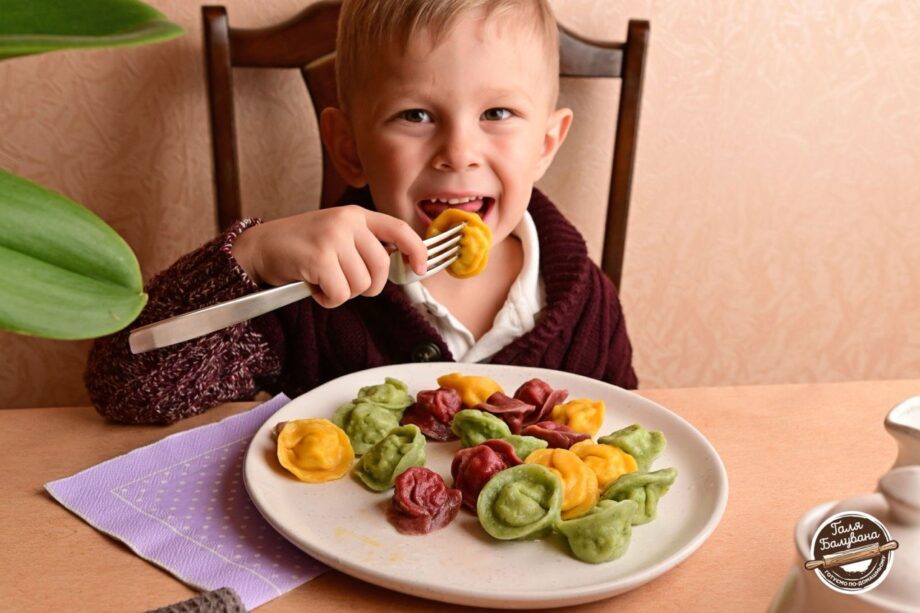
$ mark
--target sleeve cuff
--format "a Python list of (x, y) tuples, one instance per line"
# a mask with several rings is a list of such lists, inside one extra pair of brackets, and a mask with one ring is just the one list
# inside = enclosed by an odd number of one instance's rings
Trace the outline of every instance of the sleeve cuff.
[(261, 219), (257, 218), (247, 218), (236, 222), (225, 231), (221, 237), (223, 242), (219, 250), (229, 261), (232, 275), (239, 277), (242, 283), (246, 285), (253, 291), (260, 289), (260, 287), (245, 271), (239, 264), (232, 254), (232, 248), (236, 239), (246, 230), (262, 223)]
[(252, 293), (260, 288), (232, 256), (233, 241), (245, 230), (262, 222), (257, 219), (245, 219), (236, 222), (228, 229), (198, 249), (182, 257), (166, 270), (157, 275), (148, 283), (147, 290), (149, 297), (148, 305), (135, 325), (156, 321), (176, 314), (201, 308)]

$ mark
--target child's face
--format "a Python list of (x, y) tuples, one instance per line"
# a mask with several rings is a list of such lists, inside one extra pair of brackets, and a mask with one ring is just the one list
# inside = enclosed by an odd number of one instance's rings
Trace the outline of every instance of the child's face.
[(533, 184), (543, 175), (569, 127), (572, 111), (551, 109), (553, 90), (543, 44), (531, 30), (506, 17), (483, 21), (476, 12), (461, 18), (434, 49), (425, 37), (411, 41), (404, 56), (395, 51), (384, 53), (370, 69), (371, 78), (354, 88), (349, 115), (355, 171), (348, 179), (351, 184), (369, 184), (377, 210), (405, 220), (422, 234), (434, 217), (450, 205), (479, 213), (492, 229), (495, 244), (503, 240), (520, 221), (528, 203)]

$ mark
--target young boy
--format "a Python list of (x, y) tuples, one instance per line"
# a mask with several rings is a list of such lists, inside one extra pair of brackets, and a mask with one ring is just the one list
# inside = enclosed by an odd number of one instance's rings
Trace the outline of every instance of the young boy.
[[(340, 18), (336, 57), (340, 108), (323, 110), (320, 127), (323, 141), (338, 171), (352, 187), (338, 206), (265, 223), (243, 219), (215, 240), (183, 258), (151, 281), (149, 304), (135, 326), (256, 291), (261, 286), (304, 280), (314, 285), (314, 297), (262, 317), (174, 347), (133, 356), (128, 353), (127, 331), (97, 342), (91, 354), (85, 382), (99, 411), (116, 422), (170, 423), (223, 402), (249, 397), (260, 388), (297, 395), (337, 376), (376, 366), (417, 361), (483, 361), (560, 369), (631, 387), (636, 385), (630, 346), (615, 288), (587, 256), (583, 238), (533, 185), (545, 172), (568, 131), (573, 113), (556, 107), (558, 88), (558, 48), (556, 22), (545, 0), (345, 0)], [(451, 206), (478, 213), (494, 232), (488, 267), (478, 276), (460, 280), (442, 272), (413, 285), (399, 286), (387, 282), (389, 257), (381, 241), (394, 243), (418, 273), (424, 271), (425, 250), (420, 237), (434, 217)]]

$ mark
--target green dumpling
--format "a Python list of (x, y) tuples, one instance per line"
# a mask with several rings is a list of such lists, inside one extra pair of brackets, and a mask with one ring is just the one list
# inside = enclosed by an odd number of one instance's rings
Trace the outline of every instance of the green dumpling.
[(368, 401), (385, 408), (399, 412), (398, 418), (402, 416), (402, 411), (413, 403), (413, 398), (408, 392), (407, 385), (401, 381), (390, 377), (385, 377), (385, 383), (381, 384), (363, 387), (359, 391), (356, 401)]
[(545, 466), (533, 464), (522, 464), (497, 472), (487, 483), (477, 498), (477, 513), (481, 526), (494, 538), (503, 540), (540, 538), (552, 530), (554, 525), (559, 521), (564, 492), (561, 479)]
[(572, 552), (580, 560), (595, 564), (614, 560), (623, 555), (628, 548), (632, 535), (631, 518), (638, 508), (638, 504), (631, 500), (618, 501), (602, 500), (587, 515), (574, 519), (560, 522), (556, 525), (558, 531), (565, 536)]
[(383, 491), (393, 487), (395, 479), (406, 470), (413, 466), (424, 466), (426, 461), (425, 448), (425, 438), (417, 426), (411, 424), (392, 429), (387, 435), (367, 451), (356, 464), (355, 473), (372, 490)]
[(666, 440), (663, 434), (657, 431), (649, 431), (639, 424), (634, 424), (598, 439), (598, 443), (615, 446), (633, 456), (637, 463), (639, 471), (647, 471), (655, 460), (664, 450), (666, 446)]
[(362, 455), (374, 445), (381, 440), (394, 428), (399, 427), (399, 413), (370, 402), (356, 400), (340, 407), (336, 411), (332, 419), (333, 423), (341, 428), (349, 436), (355, 455)]
[(511, 444), (518, 458), (522, 460), (526, 460), (527, 456), (535, 450), (545, 448), (549, 445), (546, 440), (531, 436), (525, 435), (519, 435), (512, 434), (502, 438)]
[(653, 472), (638, 472), (628, 473), (621, 476), (603, 492), (601, 499), (620, 501), (632, 500), (637, 503), (638, 509), (632, 520), (632, 525), (639, 525), (647, 523), (656, 518), (658, 500), (667, 493), (677, 476), (677, 468), (670, 467)]
[(455, 414), (450, 429), (460, 438), (462, 447), (474, 447), (490, 439), (505, 439), (511, 435), (510, 428), (503, 420), (489, 413), (473, 409), (464, 409)]

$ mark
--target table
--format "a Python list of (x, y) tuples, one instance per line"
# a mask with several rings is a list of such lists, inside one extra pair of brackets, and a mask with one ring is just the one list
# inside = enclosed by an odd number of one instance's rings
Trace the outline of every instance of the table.
[[(635, 612), (766, 610), (794, 559), (793, 528), (799, 516), (816, 504), (874, 490), (877, 478), (893, 464), (897, 448), (882, 426), (889, 408), (910, 396), (920, 394), (920, 379), (914, 380), (681, 389), (640, 390), (640, 394), (667, 407), (689, 420), (712, 442), (725, 462), (731, 486), (726, 514), (709, 540), (683, 564), (644, 586), (613, 599), (579, 607), (578, 611), (601, 611), (616, 606)], [(0, 505), (0, 609), (21, 612), (47, 610), (139, 611), (167, 605), (193, 596), (195, 592), (159, 568), (135, 556), (126, 546), (96, 531), (55, 502), (43, 489), (43, 483), (67, 476), (175, 432), (208, 423), (251, 407), (254, 403), (230, 403), (170, 427), (124, 426), (105, 423), (89, 406), (0, 410), (0, 471), (3, 494)], [(261, 607), (259, 612), (360, 610), (365, 611), (430, 611), (435, 603), (386, 590), (332, 571)], [(437, 610), (448, 611), (464, 608), (438, 603)]]

